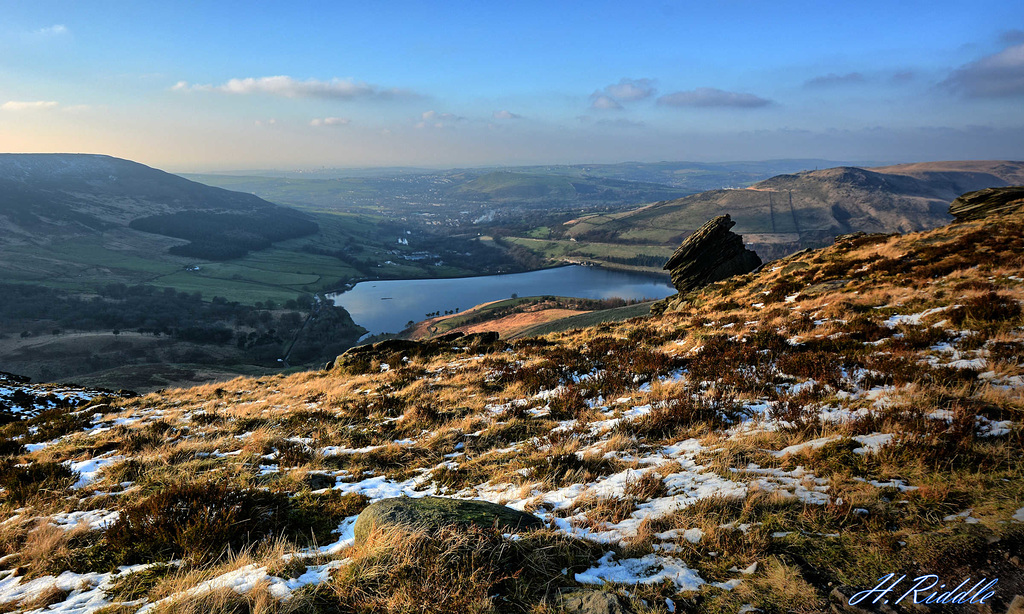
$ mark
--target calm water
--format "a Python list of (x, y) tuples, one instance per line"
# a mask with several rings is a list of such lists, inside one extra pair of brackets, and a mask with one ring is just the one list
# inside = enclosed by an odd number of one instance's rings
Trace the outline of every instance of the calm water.
[(349, 291), (327, 295), (335, 304), (345, 308), (356, 323), (366, 328), (371, 334), (400, 332), (410, 320), (419, 321), (425, 319), (427, 313), (457, 309), (464, 310), (481, 303), (509, 298), (513, 293), (521, 297), (551, 295), (585, 298), (661, 299), (675, 292), (669, 281), (637, 274), (582, 266), (569, 266), (515, 274), (448, 279), (371, 281), (358, 283)]

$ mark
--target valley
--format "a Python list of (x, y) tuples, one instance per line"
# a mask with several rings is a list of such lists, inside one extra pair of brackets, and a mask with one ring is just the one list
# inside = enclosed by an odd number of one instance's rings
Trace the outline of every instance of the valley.
[[(1022, 449), (1024, 398), (1024, 212), (1011, 210), (912, 234), (857, 234), (657, 303), (653, 315), (512, 340), (483, 335), (388, 341), (347, 351), (324, 369), (261, 375), (143, 395), (31, 383), (0, 373), (0, 484), (4, 489), (0, 535), (0, 604), (23, 611), (77, 611), (80, 603), (104, 613), (258, 610), (264, 612), (413, 611), (433, 593), (432, 612), (542, 612), (581, 600), (615, 603), (621, 612), (718, 614), (742, 611), (852, 612), (850, 602), (886, 574), (999, 578), (985, 606), (1006, 613), (1024, 591), (1024, 471)], [(367, 529), (373, 507), (394, 498), (420, 510), (494, 502), (530, 521), (519, 528), (460, 520), (456, 525), (409, 525), (382, 517)], [(912, 603), (866, 612), (918, 612)]]
[[(0, 280), (11, 289), (38, 287), (46, 299), (28, 299), (24, 291), (9, 291), (0, 333), (14, 343), (0, 367), (38, 379), (78, 379), (116, 388), (135, 386), (141, 390), (196, 382), (191, 373), (219, 373), (218, 377), (326, 363), (365, 334), (395, 334), (432, 313), (459, 310), (512, 295), (602, 297), (583, 287), (496, 288), (489, 294), (466, 294), (469, 286), (489, 287), (503, 278), (460, 283), (457, 279), (532, 271), (570, 263), (666, 278), (662, 266), (681, 239), (718, 211), (730, 210), (747, 244), (767, 260), (822, 244), (847, 231), (902, 232), (939, 226), (949, 218), (944, 209), (961, 190), (1020, 181), (1024, 172), (1017, 162), (944, 162), (867, 169), (839, 167), (765, 177), (823, 161), (708, 164), (680, 163), (557, 166), (492, 169), (272, 172), (191, 176), (250, 194), (208, 186), (124, 160), (102, 156), (7, 156), (0, 157), (0, 180), (6, 188), (0, 221), (8, 231), (0, 243)], [(452, 278), (449, 299), (404, 310), (365, 302), (349, 291), (346, 308), (326, 308), (317, 315), (319, 327), (304, 328), (315, 298), (364, 282), (405, 283)], [(157, 325), (143, 317), (96, 320), (71, 314), (124, 303), (122, 287), (156, 305), (163, 291), (198, 302)], [(537, 308), (496, 325), (509, 334), (552, 329), (563, 316), (582, 323), (598, 316)], [(83, 335), (114, 335), (114, 331), (142, 336), (132, 342), (86, 344), (75, 341)], [(620, 290), (621, 299), (658, 298), (657, 292)], [(226, 315), (203, 315), (212, 304), (230, 305)], [(21, 349), (18, 340), (37, 339), (38, 352)], [(685, 195), (698, 188), (733, 183), (733, 187)], [(382, 316), (401, 312), (384, 326), (373, 323)], [(215, 332), (202, 338), (188, 332), (195, 328)], [(162, 377), (160, 365), (172, 365)]]

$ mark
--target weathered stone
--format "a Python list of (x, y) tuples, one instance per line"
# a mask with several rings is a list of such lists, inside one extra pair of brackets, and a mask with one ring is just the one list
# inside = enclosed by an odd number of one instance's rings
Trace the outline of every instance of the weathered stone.
[(950, 205), (949, 212), (958, 222), (981, 219), (993, 215), (1011, 212), (1024, 209), (1024, 186), (1010, 186), (1012, 187), (991, 188), (965, 193), (954, 200)]
[(850, 604), (849, 600), (852, 595), (856, 593), (856, 589), (845, 587), (835, 587), (830, 594), (829, 598), (833, 605), (834, 610), (845, 613), (852, 614), (872, 614), (872, 609), (861, 607), (858, 605)]
[(1006, 612), (1006, 614), (1024, 614), (1024, 595), (1015, 595)]
[(850, 598), (858, 592), (858, 589), (848, 586), (841, 586), (833, 589), (829, 596), (833, 606), (833, 610), (845, 614), (874, 614), (879, 612), (879, 604), (873, 604), (871, 599), (866, 599), (862, 602), (855, 605), (850, 603)]
[(336, 482), (336, 478), (332, 475), (320, 473), (308, 473), (303, 478), (304, 483), (309, 486), (310, 490), (319, 490), (335, 486)]
[(473, 345), (486, 345), (496, 343), (499, 339), (499, 333), (494, 331), (484, 331), (486, 332), (471, 333), (464, 336), (460, 341), (468, 346)]
[(401, 497), (382, 500), (368, 506), (358, 517), (354, 527), (356, 543), (362, 543), (375, 528), (402, 527), (416, 530), (420, 529), (432, 532), (449, 525), (476, 525), (484, 528), (497, 527), (503, 531), (523, 531), (543, 528), (543, 522), (535, 516), (493, 503), (428, 496), (420, 498)]
[(727, 214), (710, 220), (683, 241), (666, 263), (664, 269), (670, 271), (673, 284), (681, 295), (714, 282), (723, 280), (732, 276), (750, 272), (757, 268), (762, 262), (755, 252), (745, 248), (741, 236), (730, 231), (735, 224)]
[(441, 335), (433, 340), (439, 342), (447, 343), (451, 342), (463, 336), (463, 332), (456, 331)]
[(618, 595), (604, 591), (591, 589), (572, 589), (559, 594), (558, 604), (562, 610), (571, 614), (632, 614), (633, 610), (629, 606), (627, 600)]

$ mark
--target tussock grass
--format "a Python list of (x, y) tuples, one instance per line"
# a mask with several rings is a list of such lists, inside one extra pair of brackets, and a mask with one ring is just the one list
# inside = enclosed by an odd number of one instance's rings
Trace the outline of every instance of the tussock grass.
[[(1024, 547), (1020, 525), (1009, 521), (1024, 502), (1024, 372), (1024, 282), (1024, 216), (1010, 216), (911, 235), (852, 237), (833, 247), (770, 263), (759, 272), (713, 284), (675, 303), (676, 312), (475, 349), (447, 348), (366, 357), (326, 371), (250, 378), (108, 402), (88, 412), (48, 411), (28, 420), (0, 425), (0, 512), (0, 566), (28, 579), (66, 571), (112, 570), (127, 562), (157, 564), (116, 581), (113, 601), (172, 597), (158, 612), (265, 612), (558, 611), (551, 597), (610, 549), (623, 559), (655, 555), (680, 559), (710, 582), (743, 580), (732, 592), (711, 587), (681, 595), (673, 583), (609, 588), (630, 594), (636, 612), (661, 611), (667, 597), (683, 612), (735, 612), (748, 603), (765, 612), (826, 611), (832, 586), (870, 586), (882, 573), (983, 573), (1024, 582), (1010, 555)], [(385, 532), (338, 555), (350, 559), (325, 582), (279, 602), (261, 585), (243, 595), (228, 591), (188, 594), (195, 585), (248, 565), (267, 567), (277, 577), (292, 577), (330, 557), (289, 557), (297, 551), (333, 542), (340, 522), (359, 513), (377, 493), (400, 488), (503, 501), (594, 531), (624, 531), (622, 542), (608, 545), (573, 539), (551, 529), (513, 539), (476, 529), (428, 534)], [(119, 523), (104, 530), (50, 527), (52, 515), (94, 509), (120, 511)], [(103, 454), (121, 455), (79, 490), (67, 464)], [(701, 488), (727, 480), (734, 498), (710, 495)], [(811, 504), (795, 495), (802, 488), (825, 496)], [(862, 443), (879, 435), (892, 436), (879, 447)], [(817, 439), (816, 445), (779, 452)]]

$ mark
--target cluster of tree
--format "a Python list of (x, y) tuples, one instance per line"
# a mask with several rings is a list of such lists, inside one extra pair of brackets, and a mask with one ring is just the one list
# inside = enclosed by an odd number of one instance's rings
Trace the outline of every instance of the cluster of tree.
[(517, 265), (525, 270), (533, 270), (542, 268), (545, 263), (544, 258), (522, 246), (508, 241), (502, 237), (494, 236), (494, 242), (504, 248), (508, 257)]
[[(377, 229), (381, 237), (387, 237), (387, 242), (381, 241), (380, 247), (390, 250), (399, 250), (400, 254), (404, 252), (420, 252), (434, 255), (437, 257), (418, 260), (406, 260), (403, 264), (422, 267), (425, 277), (433, 277), (437, 275), (435, 265), (436, 260), (441, 260), (448, 266), (482, 274), (502, 272), (519, 269), (519, 265), (502, 250), (481, 243), (475, 237), (433, 235), (421, 230), (416, 236), (411, 247), (402, 247), (391, 244), (395, 235), (400, 234), (403, 230), (389, 226), (381, 226)], [(302, 250), (309, 253), (334, 257), (357, 270), (360, 275), (367, 277), (376, 277), (381, 274), (380, 263), (381, 259), (371, 253), (362, 258), (350, 243), (341, 248), (330, 248), (313, 245), (302, 246)]]
[[(0, 290), (6, 299), (0, 303), (0, 319), (5, 323), (3, 332), (18, 332), (25, 337), (42, 332), (58, 335), (65, 330), (112, 330), (115, 334), (128, 330), (170, 337), (195, 343), (222, 344), (232, 342), (237, 328), (250, 328), (261, 331), (274, 324), (275, 315), (263, 310), (219, 297), (205, 302), (199, 292), (189, 293), (143, 285), (107, 284), (91, 297), (70, 294), (51, 288), (36, 285), (0, 283)], [(301, 323), (301, 315), (287, 311), (276, 320), (295, 329), (295, 322)]]
[(171, 254), (210, 260), (225, 260), (243, 256), (250, 251), (264, 249), (278, 241), (306, 236), (319, 231), (319, 226), (299, 212), (278, 207), (253, 212), (237, 213), (216, 213), (201, 211), (187, 211), (141, 218), (132, 221), (129, 226), (134, 229), (189, 240), (190, 244), (169, 248)]
[[(209, 332), (216, 338), (223, 335), (212, 331), (203, 323), (224, 322), (239, 324), (260, 322), (253, 308), (216, 296), (209, 302), (203, 301), (200, 293), (179, 292), (171, 288), (158, 288), (140, 285), (110, 284), (99, 289), (96, 295), (89, 297), (73, 294), (40, 285), (0, 283), (4, 299), (0, 304), (0, 319), (7, 324), (2, 328), (21, 327), (28, 323), (37, 331), (44, 321), (47, 330), (60, 329), (95, 330), (137, 330), (141, 332), (189, 336), (199, 339)], [(203, 328), (205, 333), (196, 332), (197, 327)]]
[(377, 263), (372, 260), (365, 260), (357, 257), (352, 247), (347, 246), (337, 249), (332, 249), (314, 245), (307, 245), (301, 246), (301, 250), (307, 253), (332, 257), (337, 259), (353, 267), (356, 271), (362, 275), (367, 275), (367, 271)]
[[(639, 254), (632, 257), (606, 256), (601, 258), (608, 262), (616, 263), (633, 266), (660, 268), (664, 265), (667, 260), (664, 256), (645, 254)], [(577, 255), (575, 252), (569, 255)]]
[(329, 304), (321, 304), (320, 308), (314, 312), (311, 318), (296, 339), (289, 356), (289, 363), (294, 364), (306, 364), (331, 360), (355, 344), (366, 330), (355, 324), (347, 311)]
[(190, 362), (208, 362), (224, 359), (200, 347), (231, 347), (240, 352), (244, 362), (274, 366), (289, 343), (295, 339), (290, 361), (293, 365), (327, 361), (355, 343), (365, 330), (355, 324), (344, 309), (321, 303), (304, 329), (305, 314), (295, 310), (314, 307), (313, 297), (305, 294), (286, 302), (282, 311), (271, 300), (252, 306), (228, 301), (221, 296), (205, 302), (199, 292), (188, 293), (142, 285), (109, 284), (88, 297), (37, 285), (0, 283), (0, 334), (14, 333), (26, 337), (42, 334), (60, 335), (69, 330), (85, 331), (108, 330), (117, 335), (129, 330), (197, 344), (170, 358), (163, 349), (126, 345), (122, 356), (94, 356), (87, 361), (90, 368), (106, 368), (127, 362), (175, 360)]
[(453, 309), (447, 309), (443, 311), (439, 310), (432, 312), (426, 313), (425, 316), (427, 318), (436, 317), (442, 315), (451, 315), (459, 313), (460, 308), (455, 308)]

